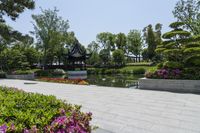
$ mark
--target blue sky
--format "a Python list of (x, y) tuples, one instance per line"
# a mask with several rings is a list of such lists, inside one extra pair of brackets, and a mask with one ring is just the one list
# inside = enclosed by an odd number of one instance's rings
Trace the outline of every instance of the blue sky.
[(87, 45), (92, 41), (96, 39), (96, 35), (101, 32), (108, 32), (117, 33), (122, 32), (127, 34), (131, 29), (135, 29), (142, 30), (146, 26), (150, 24), (154, 24), (159, 23), (163, 24), (163, 32), (169, 30), (168, 25), (175, 20), (173, 16), (172, 11), (177, 1), (178, 0), (36, 0), (36, 9), (32, 10), (26, 11), (14, 22), (10, 20), (7, 21), (13, 28), (22, 32), (23, 33), (29, 33), (29, 31), (33, 31), (33, 28), (31, 14), (36, 14), (40, 13), (40, 6), (44, 9), (52, 9), (55, 7), (60, 10), (59, 15), (63, 17), (64, 20), (69, 20), (70, 27), (69, 31), (74, 31), (76, 36), (82, 44)]

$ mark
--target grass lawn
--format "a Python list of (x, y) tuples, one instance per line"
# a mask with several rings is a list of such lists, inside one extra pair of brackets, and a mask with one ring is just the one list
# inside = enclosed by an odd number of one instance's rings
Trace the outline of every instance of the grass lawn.
[(127, 66), (119, 69), (121, 70), (124, 71), (122, 70), (130, 71), (136, 69), (142, 68), (146, 70), (147, 71), (156, 69), (156, 66)]

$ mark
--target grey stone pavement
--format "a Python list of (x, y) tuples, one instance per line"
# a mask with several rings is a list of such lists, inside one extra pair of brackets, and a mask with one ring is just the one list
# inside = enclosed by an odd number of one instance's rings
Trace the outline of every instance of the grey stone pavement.
[(114, 88), (110, 87), (85, 86), (73, 85), (51, 83), (30, 81), (20, 80), (0, 80), (0, 86), (4, 86), (15, 87), (23, 89), (24, 91), (41, 93), (47, 95), (55, 95), (57, 98), (66, 100), (70, 103), (81, 105), (83, 106), (82, 111), (86, 112), (90, 111), (93, 113), (93, 117), (92, 124), (97, 126), (100, 128), (94, 133), (200, 133), (200, 95), (175, 93), (167, 92), (151, 91), (135, 89)]

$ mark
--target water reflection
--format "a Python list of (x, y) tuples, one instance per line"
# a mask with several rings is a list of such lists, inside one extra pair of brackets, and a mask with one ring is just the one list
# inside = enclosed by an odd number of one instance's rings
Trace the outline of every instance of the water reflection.
[[(87, 75), (87, 77), (86, 81), (90, 83), (88, 84), (100, 86), (117, 87), (128, 88), (132, 87), (137, 88), (138, 84), (138, 79), (144, 77), (143, 75), (137, 75), (127, 74), (129, 75), (125, 74), (109, 75), (102, 75), (98, 74), (100, 75)], [(51, 78), (65, 78), (68, 76), (64, 75), (62, 76), (48, 76)]]
[(125, 87), (123, 88), (136, 87), (137, 85), (138, 79), (143, 77), (143, 75), (127, 75), (119, 74), (117, 75), (88, 75), (87, 82), (88, 80), (89, 84), (101, 86), (118, 87)]

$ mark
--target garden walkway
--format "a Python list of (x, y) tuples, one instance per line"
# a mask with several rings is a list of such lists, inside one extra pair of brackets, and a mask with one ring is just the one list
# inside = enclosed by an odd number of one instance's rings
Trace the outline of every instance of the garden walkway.
[[(139, 90), (133, 89), (111, 88), (105, 87), (87, 86), (83, 86), (62, 84), (39, 82), (28, 81), (20, 80), (0, 80), (0, 85), (3, 86), (15, 87), (20, 88), (28, 92), (34, 92), (41, 93), (47, 95), (54, 95), (58, 98), (66, 100), (71, 103), (78, 104), (83, 106), (83, 111), (91, 111), (93, 114), (93, 119), (92, 124), (99, 126), (101, 129), (95, 132), (102, 133), (200, 133), (200, 95), (190, 94), (184, 94), (165, 92), (153, 91)], [(35, 83), (37, 84), (27, 84), (31, 82)]]

